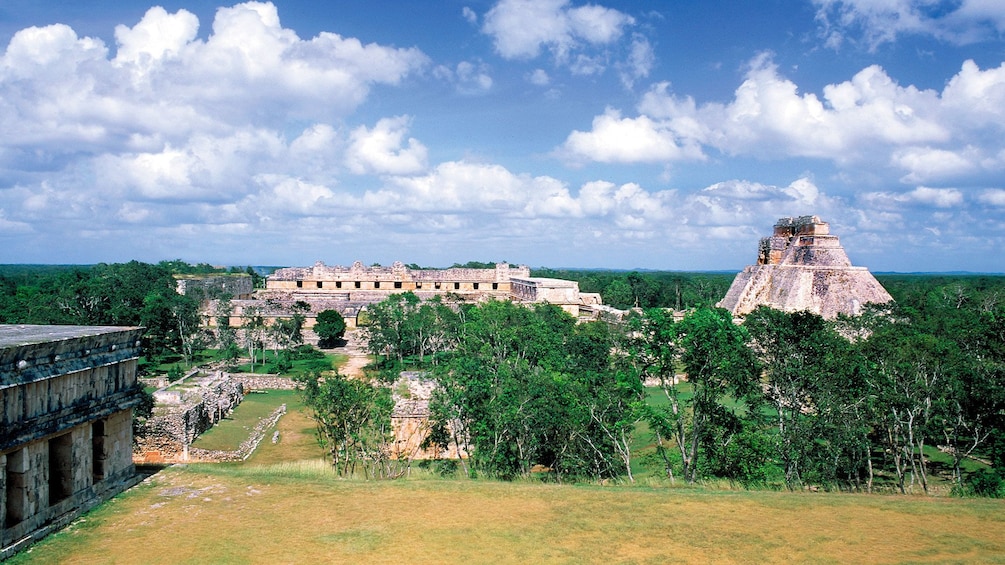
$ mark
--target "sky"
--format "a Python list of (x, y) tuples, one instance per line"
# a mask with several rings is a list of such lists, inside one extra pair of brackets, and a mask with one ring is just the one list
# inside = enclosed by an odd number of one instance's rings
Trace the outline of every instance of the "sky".
[(739, 270), (756, 259), (758, 242), (781, 217), (814, 214), (829, 223), (855, 264), (886, 272), (1005, 272), (1005, 3), (998, 0), (833, 0), (694, 1), (550, 0), (357, 0), (246, 2), (98, 0), (79, 2), (0, 0), (0, 263), (89, 263), (179, 259), (223, 265), (292, 265), (406, 262), (438, 267), (475, 260), (555, 267), (680, 270)]

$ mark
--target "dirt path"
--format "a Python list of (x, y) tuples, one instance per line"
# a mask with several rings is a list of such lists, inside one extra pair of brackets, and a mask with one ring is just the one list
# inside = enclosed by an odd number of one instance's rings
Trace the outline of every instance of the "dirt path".
[(347, 342), (345, 346), (336, 348), (332, 351), (336, 353), (344, 354), (348, 356), (348, 360), (340, 368), (340, 372), (344, 375), (350, 377), (359, 377), (363, 375), (363, 368), (371, 362), (365, 347), (365, 343), (359, 330), (351, 330), (346, 333), (345, 338)]

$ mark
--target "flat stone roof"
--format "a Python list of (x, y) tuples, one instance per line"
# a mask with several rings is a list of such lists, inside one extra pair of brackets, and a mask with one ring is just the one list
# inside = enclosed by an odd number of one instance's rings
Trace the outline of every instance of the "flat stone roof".
[(564, 287), (569, 287), (578, 286), (578, 282), (564, 279), (562, 279), (539, 277), (511, 277), (511, 281), (529, 282), (539, 286)]
[(7, 348), (87, 337), (138, 329), (134, 327), (120, 326), (85, 326), (63, 325), (28, 325), (24, 324), (8, 325), (0, 325), (0, 348)]

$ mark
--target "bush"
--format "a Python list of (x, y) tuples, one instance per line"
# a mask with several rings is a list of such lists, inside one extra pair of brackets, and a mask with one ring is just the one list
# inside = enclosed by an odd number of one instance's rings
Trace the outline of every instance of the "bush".
[(290, 359), (295, 360), (324, 359), (325, 355), (324, 352), (309, 344), (305, 344), (297, 347), (290, 352)]
[(180, 380), (184, 376), (184, 372), (179, 365), (175, 365), (168, 369), (167, 376), (168, 382), (174, 382)]
[(270, 372), (278, 374), (283, 374), (289, 372), (293, 368), (293, 364), (291, 360), (285, 355), (281, 355), (270, 367)]
[(967, 496), (991, 498), (1001, 498), (1005, 497), (1005, 481), (997, 471), (991, 470), (981, 469), (969, 475), (964, 484), (963, 495)]

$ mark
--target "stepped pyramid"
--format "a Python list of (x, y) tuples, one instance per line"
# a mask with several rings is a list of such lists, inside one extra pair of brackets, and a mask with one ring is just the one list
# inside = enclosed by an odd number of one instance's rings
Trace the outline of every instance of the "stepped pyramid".
[(748, 266), (736, 276), (726, 296), (716, 305), (730, 310), (736, 317), (741, 317), (763, 304), (776, 309), (790, 312), (808, 310), (831, 320), (841, 313), (857, 316), (866, 303), (886, 303), (893, 299), (865, 267), (852, 266), (837, 236), (829, 234), (829, 225), (816, 216), (801, 216), (794, 218), (782, 218), (775, 224), (773, 235), (760, 240), (757, 264)]

